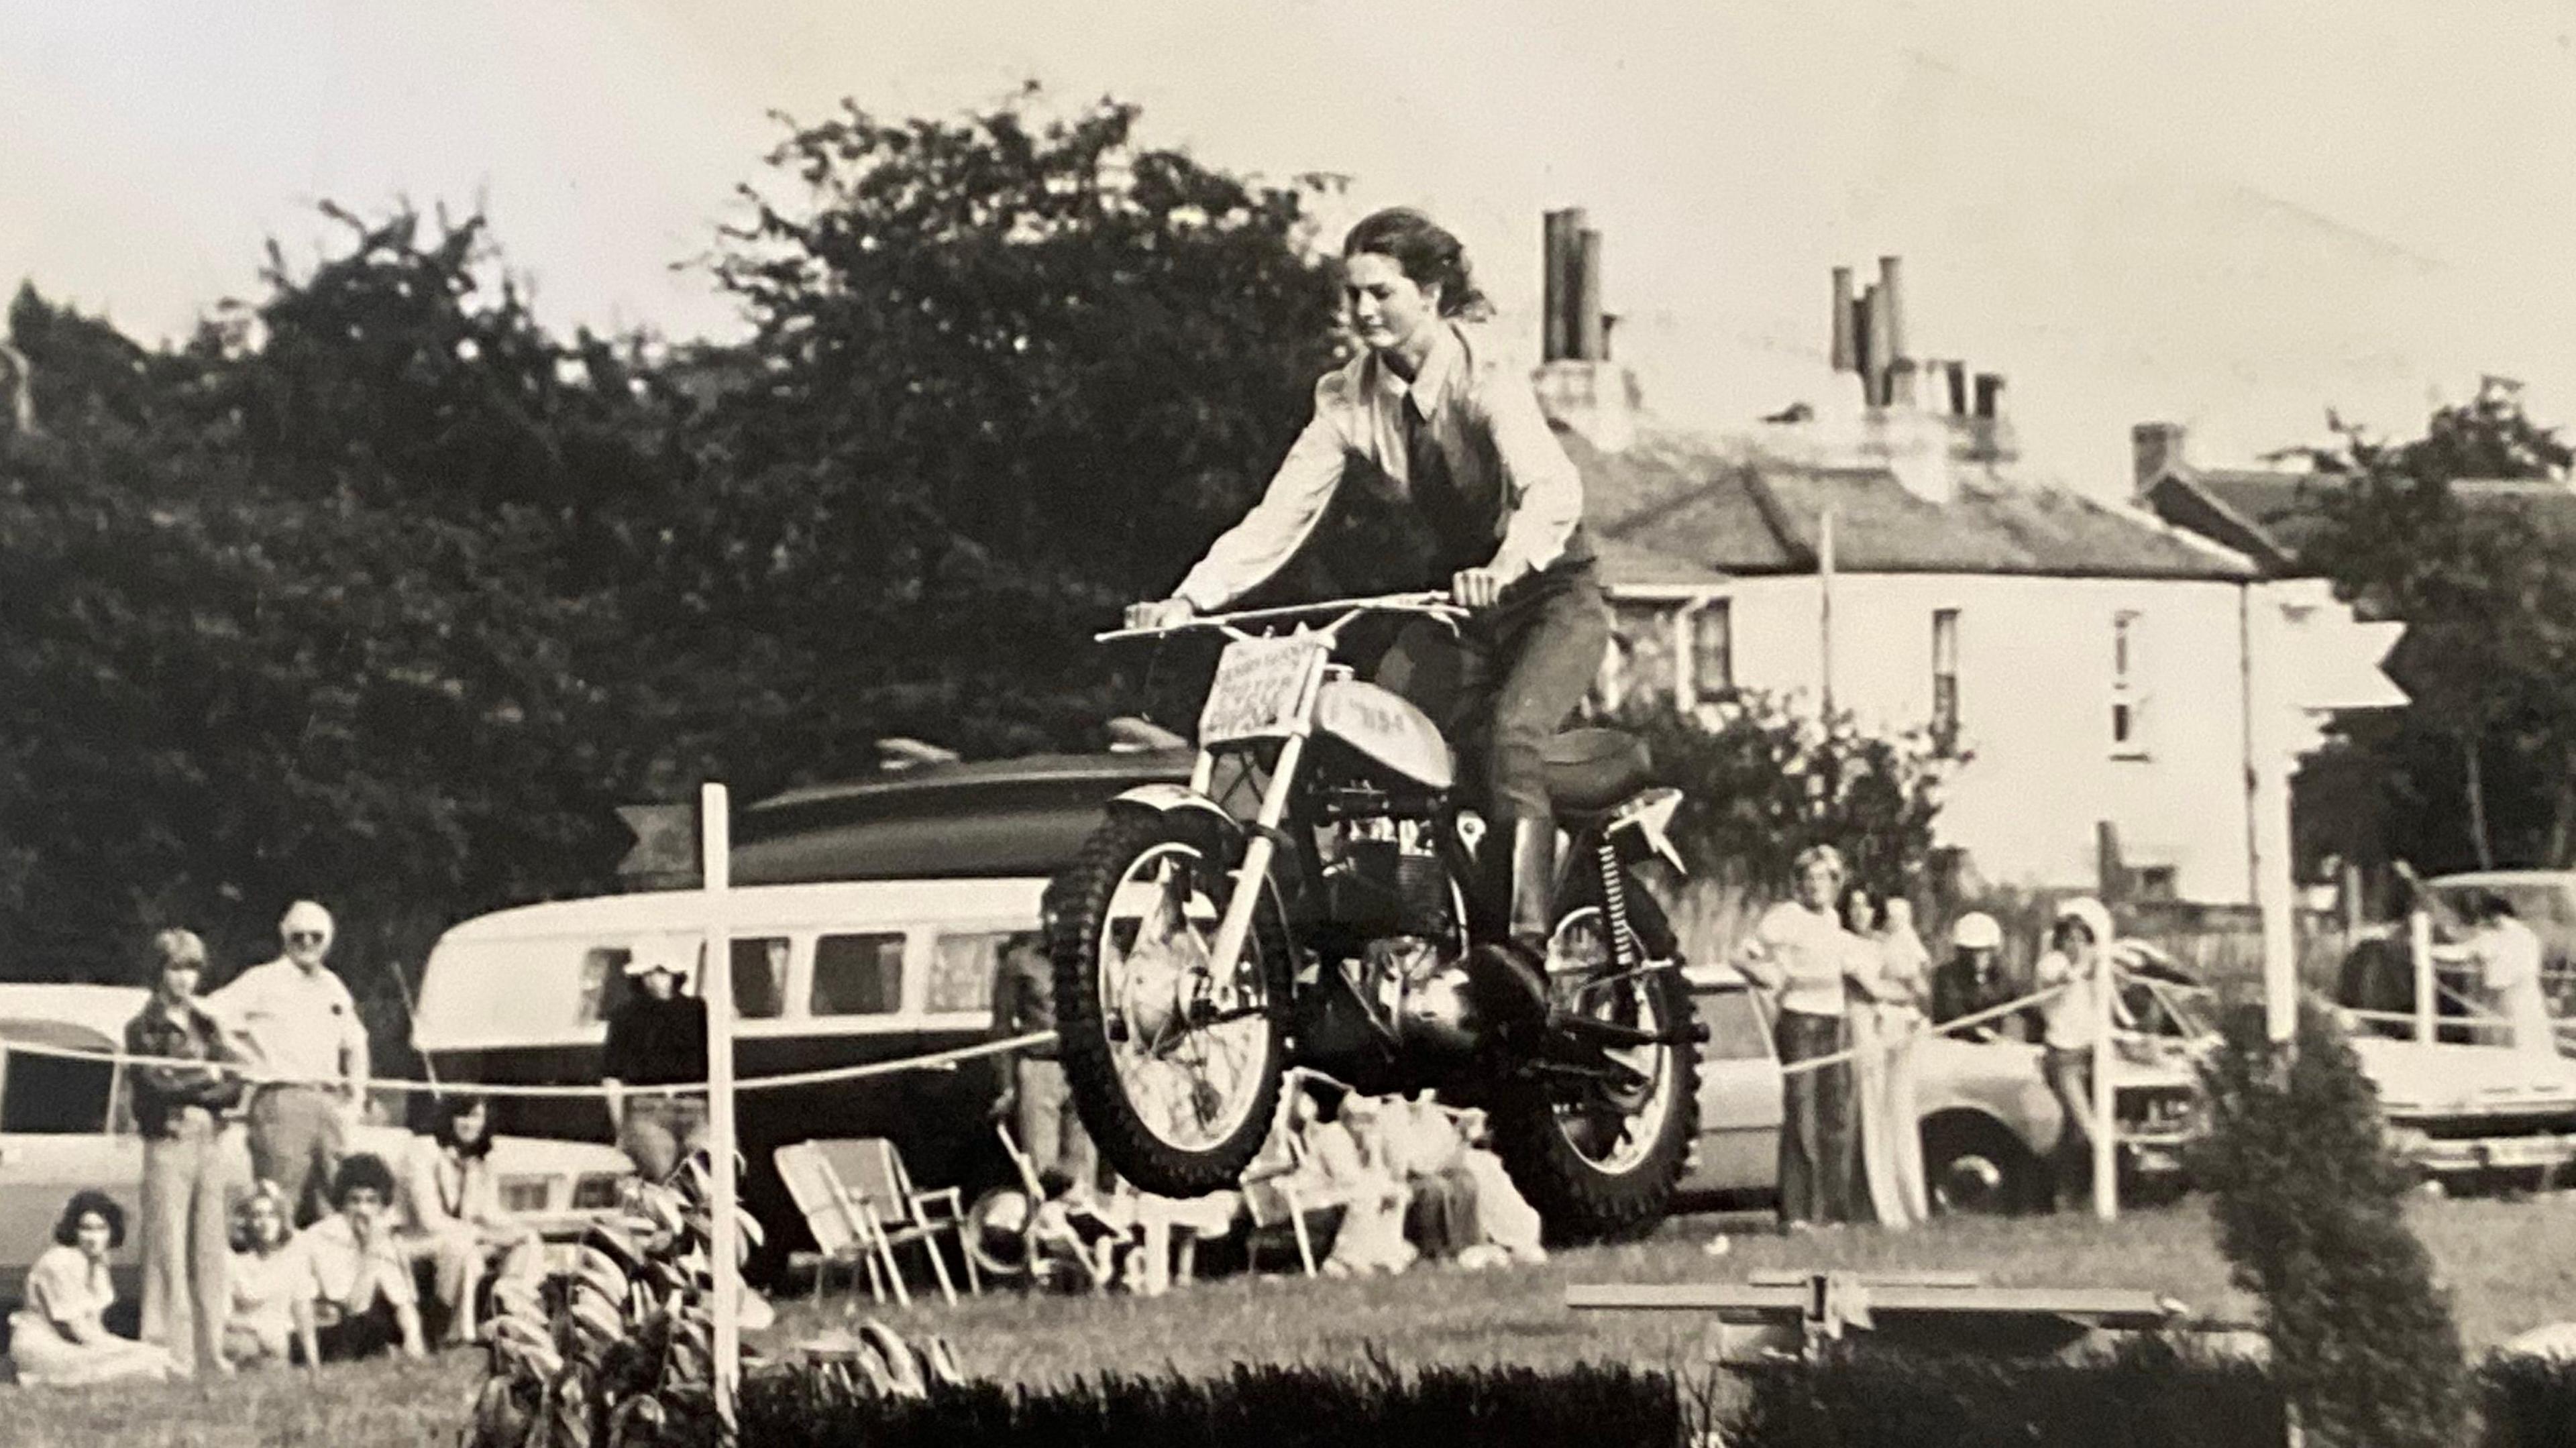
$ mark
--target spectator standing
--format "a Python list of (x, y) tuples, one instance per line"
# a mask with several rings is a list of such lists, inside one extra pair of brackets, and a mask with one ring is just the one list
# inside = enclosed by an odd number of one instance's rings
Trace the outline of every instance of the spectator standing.
[(707, 1117), (705, 1094), (708, 1019), (704, 999), (681, 992), (683, 973), (677, 961), (664, 954), (639, 951), (626, 962), (625, 973), (641, 988), (610, 1017), (602, 1054), (602, 1083), (606, 1108), (619, 1142), (647, 1182), (666, 1182), (682, 1161), (705, 1144)]
[[(1940, 1026), (2005, 1005), (2016, 994), (2001, 964), (2002, 929), (1995, 919), (1984, 912), (1969, 912), (1953, 925), (1951, 958), (1934, 971), (1931, 995), (1933, 1024)], [(2031, 1011), (2014, 1012), (1966, 1029), (1964, 1038), (1977, 1040), (2028, 1040), (2036, 1036), (2029, 1019)]]
[(2034, 979), (2039, 988), (2064, 987), (2043, 1003), (2043, 1076), (2062, 1109), (2064, 1124), (2053, 1155), (2056, 1204), (2063, 1211), (2080, 1204), (2090, 1190), (2093, 1171), (2093, 1058), (2100, 1031), (2098, 992), (2104, 989), (2112, 925), (2107, 909), (2094, 899), (2080, 896), (2059, 906), (2051, 931), (2051, 949), (2035, 966)]
[(1929, 1217), (1921, 1156), (1915, 1082), (1915, 1053), (1923, 1025), (1929, 956), (1913, 928), (1911, 902), (1893, 896), (1874, 925), (1855, 940), (1859, 950), (1849, 1008), (1855, 1054), (1854, 1075), (1863, 1180), (1871, 1212), (1880, 1225), (1901, 1229)]
[[(1094, 1148), (1074, 1106), (1056, 1041), (1051, 1038), (1014, 1051), (999, 1110), (1008, 1116), (1021, 1149), (1041, 1172), (1051, 1168), (1064, 1174), (1079, 1195), (1093, 1190), (1098, 1175)], [(1020, 934), (1009, 943), (998, 965), (993, 1000), (995, 1040), (1056, 1030), (1052, 965), (1037, 934)]]
[(227, 1360), (236, 1367), (289, 1363), (298, 1345), (308, 1370), (321, 1362), (314, 1308), (321, 1293), (309, 1260), (295, 1240), (290, 1205), (273, 1183), (260, 1183), (240, 1204), (228, 1274), (229, 1313), (224, 1338)]
[(326, 1358), (366, 1357), (397, 1341), (406, 1357), (425, 1357), (416, 1285), (410, 1264), (387, 1219), (397, 1188), (392, 1170), (382, 1159), (368, 1152), (345, 1157), (332, 1181), (330, 1195), (335, 1211), (301, 1234), (298, 1247), (311, 1271), (318, 1345)]
[(415, 1138), (398, 1187), (399, 1240), (409, 1260), (431, 1262), (435, 1295), (443, 1316), (443, 1346), (466, 1346), (475, 1341), (477, 1290), (497, 1258), (499, 1276), (542, 1276), (540, 1242), (523, 1228), (510, 1223), (502, 1212), (497, 1182), (488, 1159), (492, 1143), (487, 1102), (478, 1095), (441, 1098), (430, 1135)]
[(122, 1243), (125, 1229), (123, 1210), (104, 1192), (84, 1189), (71, 1198), (54, 1230), (55, 1245), (40, 1255), (28, 1271), (19, 1308), (11, 1315), (9, 1356), (21, 1384), (86, 1384), (125, 1379), (164, 1380), (177, 1370), (166, 1348), (113, 1335), (104, 1324), (104, 1314), (115, 1302), (107, 1255)]
[(368, 1040), (350, 991), (325, 962), (335, 934), (333, 918), (320, 903), (296, 901), (280, 921), (283, 955), (250, 969), (203, 1002), (216, 1020), (240, 1034), (252, 1063), (266, 1079), (252, 1094), (249, 1116), (249, 1155), (256, 1178), (276, 1183), (295, 1207), (298, 1223), (312, 1219), (346, 1149), (346, 1136), (364, 1096), (371, 1069)]
[(2543, 987), (2543, 946), (2536, 933), (2520, 921), (2510, 902), (2500, 893), (2485, 890), (2474, 898), (2475, 925), (2468, 940), (2454, 946), (2436, 947), (2435, 958), (2443, 963), (2472, 965), (2483, 1009), (2504, 1024), (2481, 1028), (2480, 1038), (2497, 1041), (2518, 1051), (2551, 1057), (2558, 1055), (2556, 1028)]
[(142, 1338), (168, 1347), (174, 1359), (203, 1373), (220, 1373), (227, 1366), (222, 1347), (232, 1201), (247, 1185), (238, 1167), (241, 1145), (230, 1121), (246, 1088), (237, 1073), (223, 1068), (239, 1054), (195, 994), (207, 958), (203, 941), (191, 931), (175, 928), (158, 933), (151, 942), (154, 994), (124, 1029), (124, 1050), (134, 1057), (166, 1059), (134, 1067), (129, 1075), (136, 1127), (144, 1145), (142, 1208)]
[(1797, 1063), (1834, 1055), (1845, 1048), (1847, 982), (1859, 958), (1836, 915), (1836, 897), (1845, 874), (1842, 858), (1832, 846), (1814, 845), (1800, 852), (1794, 863), (1795, 898), (1767, 909), (1737, 957), (1741, 971), (1773, 998), (1778, 1055), (1783, 1068), (1783, 1123), (1779, 1138), (1779, 1217), (1784, 1231), (1852, 1221), (1856, 1154), (1850, 1118), (1851, 1086), (1847, 1063), (1797, 1071)]

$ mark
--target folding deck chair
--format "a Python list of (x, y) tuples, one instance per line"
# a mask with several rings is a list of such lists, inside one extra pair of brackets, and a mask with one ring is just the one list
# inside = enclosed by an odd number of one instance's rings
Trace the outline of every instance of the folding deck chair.
[(881, 1302), (886, 1295), (872, 1222), (835, 1190), (829, 1166), (808, 1142), (779, 1146), (773, 1155), (779, 1172), (819, 1249), (813, 1287), (818, 1302), (824, 1299), (829, 1265), (844, 1264), (849, 1268), (849, 1288), (854, 1294), (860, 1269), (866, 1270), (873, 1296)]
[(962, 1238), (966, 1214), (957, 1187), (915, 1191), (895, 1144), (879, 1137), (808, 1142), (829, 1175), (828, 1186), (853, 1220), (864, 1224), (898, 1302), (909, 1306), (910, 1296), (894, 1257), (895, 1248), (918, 1243), (925, 1252), (947, 1302), (954, 1305), (957, 1293), (937, 1239), (944, 1234), (956, 1241), (969, 1278), (970, 1292), (980, 1293), (980, 1273)]

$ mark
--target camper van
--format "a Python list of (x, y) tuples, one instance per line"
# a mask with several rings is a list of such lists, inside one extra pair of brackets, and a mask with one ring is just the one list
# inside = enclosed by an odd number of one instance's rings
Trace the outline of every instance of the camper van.
[[(733, 994), (736, 1073), (741, 1080), (863, 1063), (902, 1060), (988, 1039), (997, 963), (1012, 936), (1038, 928), (1041, 878), (850, 881), (745, 887), (729, 892), (727, 968)], [(485, 1082), (596, 1083), (607, 1021), (633, 988), (623, 966), (642, 951), (694, 963), (687, 989), (699, 992), (704, 972), (704, 895), (660, 891), (514, 907), (459, 924), (439, 940), (426, 963), (413, 1042), (442, 1077)], [(748, 1203), (764, 1223), (776, 1258), (802, 1231), (770, 1161), (777, 1145), (814, 1138), (881, 1135), (897, 1142), (916, 1181), (979, 1188), (1008, 1170), (987, 1121), (1002, 1080), (999, 1062), (984, 1058), (853, 1081), (743, 1092), (737, 1106)], [(610, 1124), (598, 1099), (533, 1097), (496, 1100), (501, 1123), (513, 1132), (608, 1138)]]

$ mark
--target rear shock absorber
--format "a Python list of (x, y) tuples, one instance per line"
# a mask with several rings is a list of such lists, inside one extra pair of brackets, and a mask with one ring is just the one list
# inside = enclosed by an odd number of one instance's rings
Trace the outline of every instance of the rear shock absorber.
[(1609, 944), (1617, 971), (1623, 975), (1637, 968), (1635, 938), (1628, 920), (1624, 875), (1614, 843), (1606, 833), (1597, 842), (1596, 850), (1601, 876), (1605, 921), (1609, 934)]

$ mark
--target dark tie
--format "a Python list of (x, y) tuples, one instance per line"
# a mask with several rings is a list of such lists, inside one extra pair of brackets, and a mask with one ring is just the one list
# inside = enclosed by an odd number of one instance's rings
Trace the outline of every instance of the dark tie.
[(1408, 394), (1403, 410), (1411, 505), (1437, 538), (1443, 570), (1450, 572), (1483, 564), (1491, 555), (1493, 540), (1478, 529), (1453, 478), (1447, 460), (1415, 396)]

